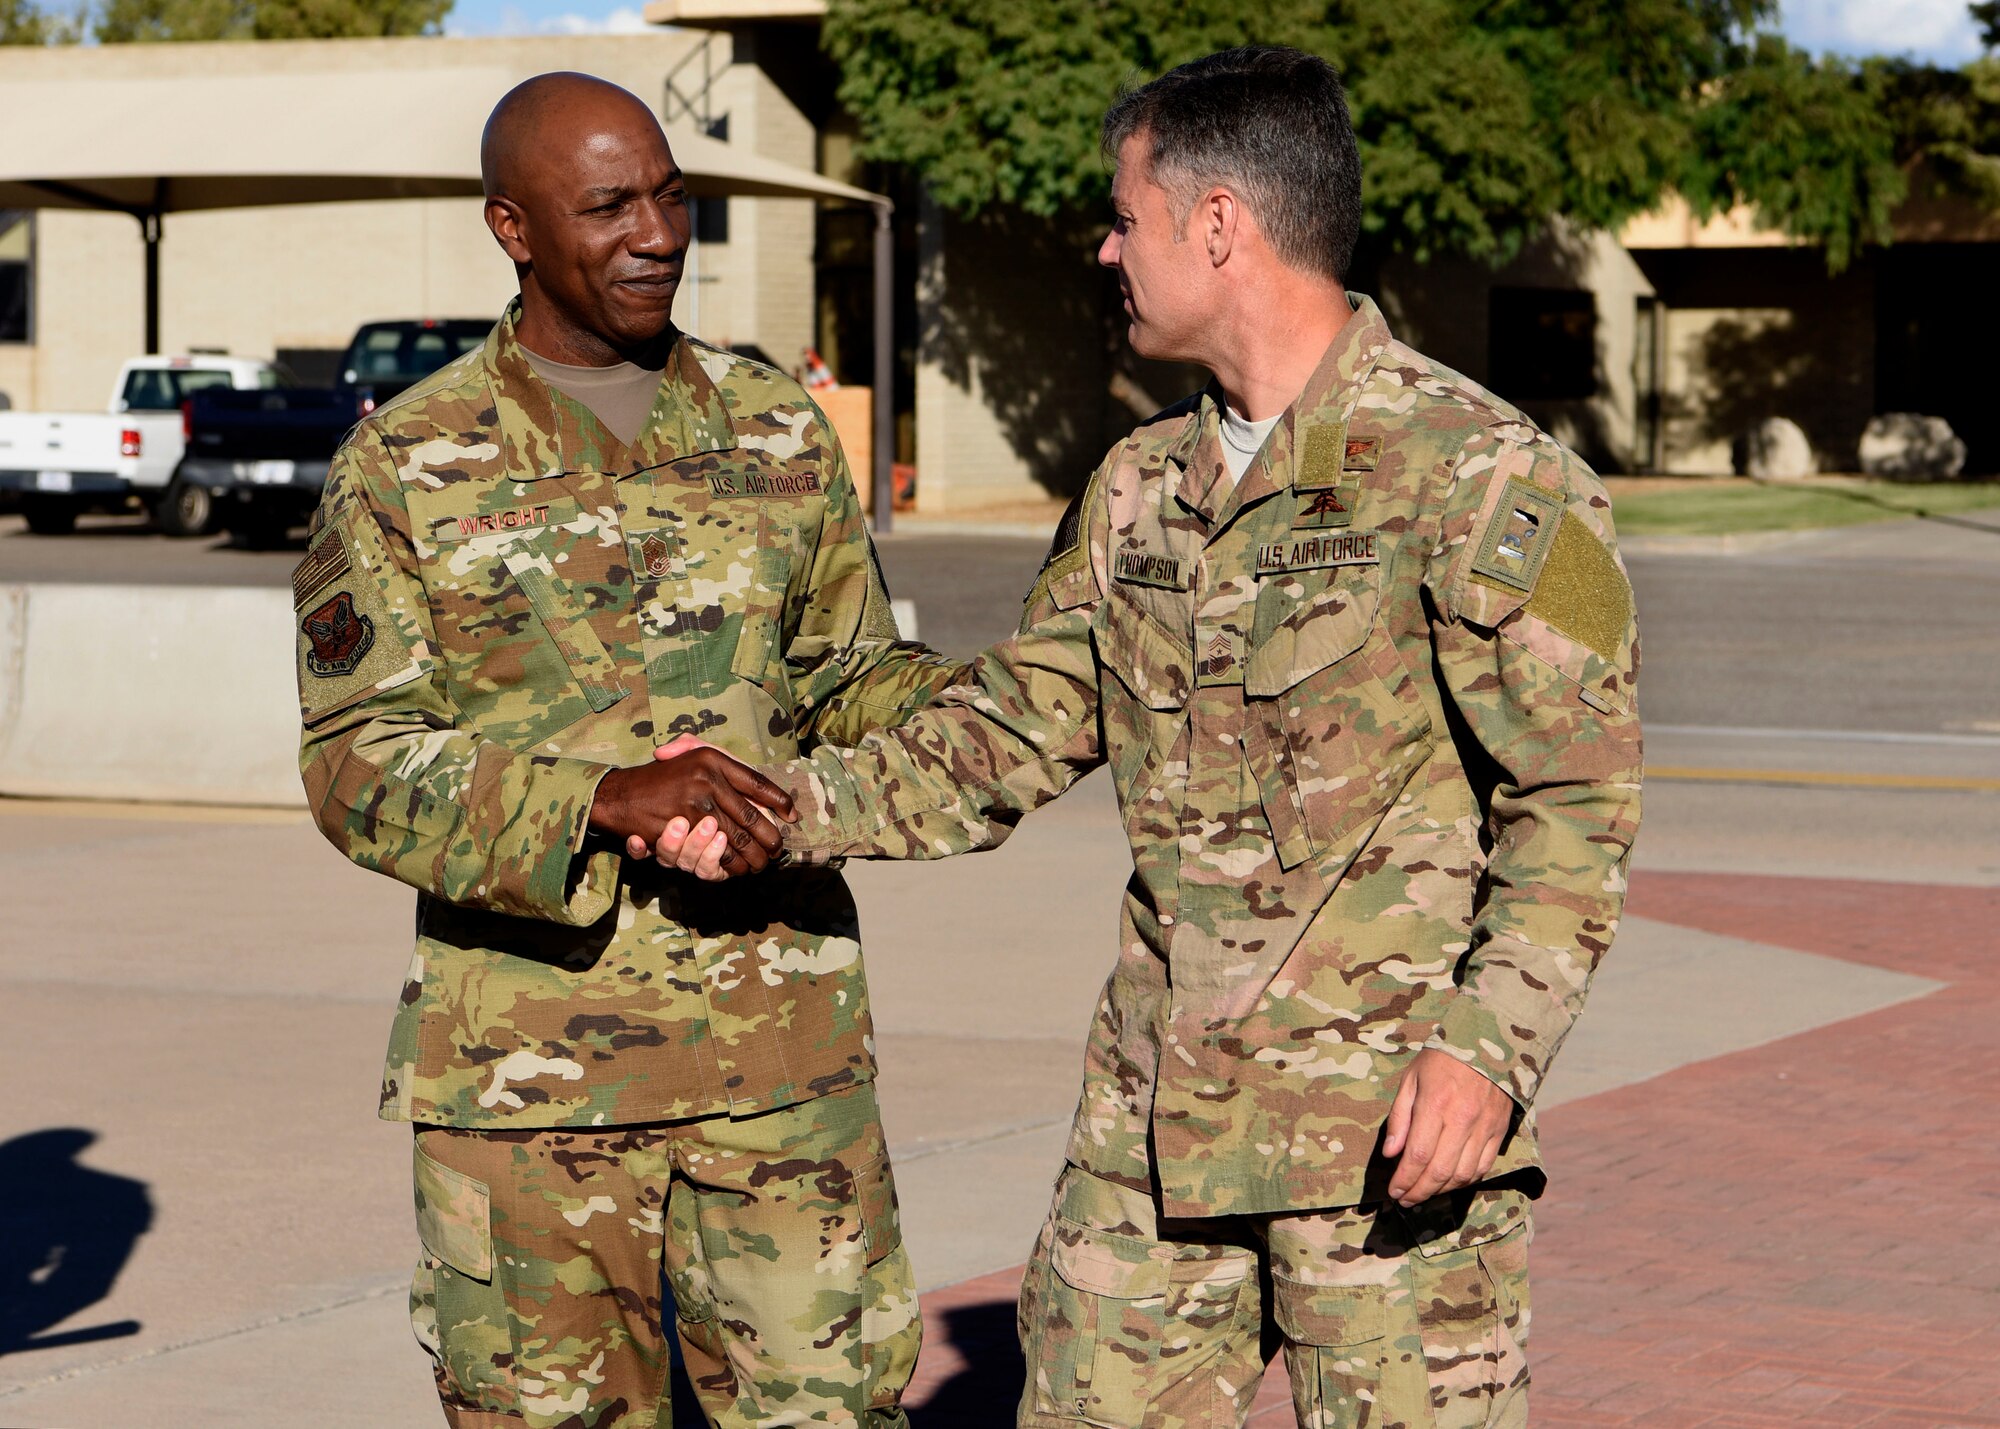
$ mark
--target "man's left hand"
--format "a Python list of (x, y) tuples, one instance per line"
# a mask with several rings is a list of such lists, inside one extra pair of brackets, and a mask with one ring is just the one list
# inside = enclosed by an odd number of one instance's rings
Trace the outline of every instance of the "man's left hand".
[(1399, 1162), (1389, 1185), (1390, 1198), (1410, 1208), (1438, 1194), (1478, 1182), (1489, 1173), (1512, 1122), (1514, 1102), (1497, 1084), (1443, 1051), (1428, 1049), (1419, 1052), (1404, 1072), (1387, 1124), (1382, 1154)]

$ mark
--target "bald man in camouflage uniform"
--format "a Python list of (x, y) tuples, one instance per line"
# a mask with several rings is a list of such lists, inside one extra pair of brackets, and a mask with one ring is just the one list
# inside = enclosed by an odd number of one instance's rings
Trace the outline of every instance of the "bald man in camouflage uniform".
[[(351, 860), (418, 888), (417, 943), (391, 1036), (380, 1113), (417, 1124), (414, 1171), (421, 1255), (411, 1306), (453, 1425), (623, 1429), (667, 1424), (668, 1314), (712, 1424), (898, 1426), (920, 1328), (874, 1096), (872, 1034), (854, 904), (835, 872), (775, 869), (742, 883), (708, 883), (656, 865), (632, 831), (720, 822), (713, 851), (739, 868), (763, 864), (739, 789), (763, 783), (713, 749), (678, 754), (695, 737), (742, 760), (770, 763), (897, 718), (949, 678), (944, 664), (897, 636), (839, 443), (803, 390), (780, 373), (673, 332), (666, 315), (687, 233), (682, 189), (656, 122), (630, 94), (562, 75), (510, 95), (488, 130), (489, 149), (527, 135), (552, 166), (489, 180), (507, 202), (488, 218), (523, 270), (523, 292), (485, 344), (365, 420), (341, 448), (297, 578), (304, 781), (319, 827)], [(554, 384), (628, 367), (642, 375), (633, 431)], [(624, 352), (658, 353), (659, 372), (611, 360)]]
[[(806, 816), (788, 835), (797, 856), (934, 857), (998, 843), (1016, 818), (1108, 763), (1135, 864), (1123, 901), (1119, 957), (1096, 1013), (1068, 1156), (1021, 1295), (1028, 1373), (1021, 1424), (1197, 1429), (1242, 1422), (1263, 1371), (1264, 1345), (1284, 1344), (1301, 1426), (1459, 1426), (1526, 1422), (1529, 1206), (1542, 1187), (1532, 1105), (1616, 927), (1640, 804), (1634, 613), (1603, 486), (1585, 465), (1511, 407), (1396, 341), (1376, 304), (1341, 287), (1358, 211), (1358, 164), (1337, 77), (1297, 51), (1251, 49), (1201, 60), (1130, 96), (1107, 120), (1117, 219), (1102, 258), (1119, 273), (1141, 353), (1208, 364), (1217, 382), (1143, 425), (1105, 459), (1065, 521), (1015, 637), (980, 656), (972, 683), (854, 750), (822, 749), (782, 773)], [(1263, 436), (1239, 471), (1225, 450), (1245, 429)]]

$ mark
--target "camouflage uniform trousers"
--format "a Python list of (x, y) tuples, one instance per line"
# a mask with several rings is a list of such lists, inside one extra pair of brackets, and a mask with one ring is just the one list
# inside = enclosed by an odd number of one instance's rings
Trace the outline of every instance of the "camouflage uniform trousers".
[(1117, 1429), (1213, 1429), (1245, 1422), (1269, 1357), (1283, 1344), (1299, 1426), (1305, 1429), (1445, 1429), (1527, 1425), (1530, 1199), (1518, 1189), (1491, 1184), (1444, 1195), (1408, 1212), (1392, 1203), (1292, 1214), (1161, 1220), (1149, 1194), (1066, 1166), (1024, 1282), (1018, 1322), (1029, 1374), (1017, 1423), (1041, 1429), (1086, 1425)]
[(663, 1271), (690, 1380), (711, 1425), (820, 1425), (907, 1429), (899, 1400), (914, 1368), (922, 1332), (872, 1085), (866, 1085), (741, 1120), (720, 1117), (645, 1126), (508, 1131), (418, 1128), (414, 1156), (418, 1224), (423, 1247), (410, 1298), (415, 1333), (431, 1354), (447, 1420), (460, 1429), (667, 1429), (670, 1353), (663, 1323)]

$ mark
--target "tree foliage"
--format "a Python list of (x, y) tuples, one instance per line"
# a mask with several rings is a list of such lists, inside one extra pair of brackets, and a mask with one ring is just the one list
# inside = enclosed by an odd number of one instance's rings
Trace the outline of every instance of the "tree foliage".
[(39, 44), (77, 42), (87, 32), (99, 43), (402, 36), (439, 34), (453, 0), (103, 0), (93, 9), (82, 5), (72, 14), (41, 8), (32, 0), (0, 0), (0, 44)]
[(1976, 0), (1970, 7), (1974, 20), (1981, 28), (1982, 44), (1989, 50), (2000, 49), (2000, 0)]
[(70, 14), (40, 7), (31, 0), (0, 0), (0, 45), (40, 45), (74, 43), (82, 39), (83, 25), (80, 14)]
[(171, 40), (290, 39), (421, 35), (438, 33), (453, 0), (103, 0), (91, 25), (96, 39), (103, 44)]
[[(1775, 17), (1772, 0), (1270, 0), (1255, 8), (1224, 0), (831, 0), (824, 38), (842, 73), (840, 99), (860, 119), (867, 156), (912, 167), (944, 206), (966, 215), (999, 203), (1046, 216), (1089, 213), (1109, 192), (1096, 126), (1118, 89), (1212, 50), (1253, 41), (1290, 43), (1327, 57), (1346, 77), (1366, 176), (1364, 226), (1382, 244), (1422, 256), (1446, 251), (1501, 261), (1558, 215), (1588, 227), (1612, 228), (1678, 190), (1703, 217), (1748, 202), (1764, 222), (1823, 246), (1830, 266), (1843, 267), (1864, 243), (1885, 241), (1913, 152), (1920, 147), (1947, 181), (1988, 173), (1974, 95), (1980, 66), (1947, 80), (1923, 67), (1811, 58), (1758, 28)], [(2000, 26), (2000, 0), (1973, 6), (1989, 33)]]

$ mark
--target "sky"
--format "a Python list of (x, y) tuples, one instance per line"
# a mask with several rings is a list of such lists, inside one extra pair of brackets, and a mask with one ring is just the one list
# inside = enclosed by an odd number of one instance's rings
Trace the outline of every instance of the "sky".
[[(1781, 31), (1806, 50), (1853, 55), (1880, 53), (1904, 55), (1948, 65), (1958, 65), (1978, 55), (1977, 35), (1964, 0), (1782, 0)], [(625, 4), (617, 0), (458, 0), (445, 25), (448, 33), (465, 35), (632, 32), (646, 29), (641, 13), (643, 0)]]

